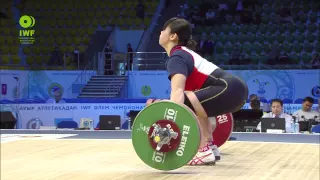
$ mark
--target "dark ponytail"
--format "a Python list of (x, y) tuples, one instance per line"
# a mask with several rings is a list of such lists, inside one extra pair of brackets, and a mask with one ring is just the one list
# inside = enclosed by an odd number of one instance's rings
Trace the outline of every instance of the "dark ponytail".
[(197, 44), (195, 40), (194, 42), (194, 40), (190, 38), (189, 40), (188, 38), (186, 45), (185, 46), (191, 50), (195, 51), (196, 49)]

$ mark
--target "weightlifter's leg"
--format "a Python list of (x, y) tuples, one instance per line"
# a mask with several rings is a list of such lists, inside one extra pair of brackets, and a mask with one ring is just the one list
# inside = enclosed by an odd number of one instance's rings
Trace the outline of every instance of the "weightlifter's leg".
[[(207, 114), (194, 93), (195, 92), (187, 91), (185, 92), (188, 99), (187, 101), (190, 101), (191, 104), (196, 115), (197, 115), (199, 124), (202, 134), (201, 142), (200, 143), (200, 147), (201, 147), (205, 146), (207, 142), (211, 142), (212, 140), (212, 136), (213, 128), (211, 123), (208, 118)], [(185, 101), (186, 103), (186, 100)]]
[(197, 116), (197, 120), (198, 120), (201, 132), (201, 137), (200, 148), (198, 152), (194, 158), (187, 164), (189, 165), (200, 165), (211, 164), (215, 164), (215, 155), (213, 150), (210, 146), (212, 143), (212, 126), (208, 118), (207, 114), (201, 104), (194, 92), (188, 91), (189, 92), (185, 92), (185, 104), (193, 110)]

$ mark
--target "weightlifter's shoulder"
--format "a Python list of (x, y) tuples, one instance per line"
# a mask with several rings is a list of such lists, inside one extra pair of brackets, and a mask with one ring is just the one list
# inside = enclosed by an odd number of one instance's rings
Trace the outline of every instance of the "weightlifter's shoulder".
[(166, 68), (168, 72), (173, 74), (178, 73), (183, 74), (186, 76), (187, 76), (192, 72), (194, 64), (192, 57), (192, 56), (183, 50), (178, 49), (173, 52), (172, 52), (170, 56), (166, 62)]
[(174, 53), (173, 51), (168, 60), (176, 60), (178, 59), (185, 62), (186, 64), (193, 63), (193, 62), (192, 58), (193, 59), (192, 55), (185, 51), (181, 49), (177, 49), (179, 50), (175, 50)]

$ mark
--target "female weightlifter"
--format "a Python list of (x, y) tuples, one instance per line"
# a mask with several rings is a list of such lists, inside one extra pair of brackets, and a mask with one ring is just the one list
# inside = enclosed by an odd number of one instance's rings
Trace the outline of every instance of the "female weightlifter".
[[(217, 148), (212, 142), (212, 133), (215, 128), (215, 124), (210, 121), (211, 117), (215, 117), (227, 113), (232, 113), (240, 109), (244, 104), (248, 96), (248, 89), (246, 84), (240, 79), (223, 70), (216, 65), (205, 59), (195, 52), (196, 42), (191, 38), (192, 28), (189, 22), (181, 18), (170, 18), (164, 25), (159, 38), (159, 43), (165, 50), (169, 57), (166, 63), (166, 68), (169, 75), (168, 77), (171, 82), (171, 89), (170, 100), (178, 104), (184, 104), (194, 111), (198, 119), (202, 135), (199, 151), (193, 159), (187, 164), (192, 165), (198, 165), (211, 164), (216, 161), (215, 155), (220, 154)], [(147, 101), (147, 105), (155, 101)]]

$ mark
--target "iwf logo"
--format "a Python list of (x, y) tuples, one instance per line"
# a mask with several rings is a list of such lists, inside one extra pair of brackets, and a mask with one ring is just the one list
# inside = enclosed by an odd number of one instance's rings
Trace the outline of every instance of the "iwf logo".
[(19, 23), (22, 28), (24, 28), (23, 30), (19, 30), (19, 37), (21, 44), (33, 44), (35, 40), (34, 36), (35, 32), (35, 30), (31, 28), (33, 28), (35, 24), (35, 19), (31, 16), (25, 15), (20, 18)]

